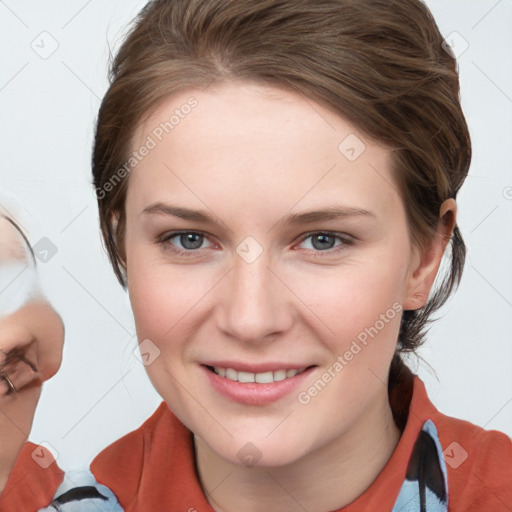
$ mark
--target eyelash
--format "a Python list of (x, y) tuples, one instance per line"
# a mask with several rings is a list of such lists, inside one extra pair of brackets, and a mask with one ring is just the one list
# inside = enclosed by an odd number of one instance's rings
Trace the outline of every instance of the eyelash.
[[(348, 237), (347, 235), (340, 233), (325, 231), (315, 231), (304, 234), (299, 243), (301, 243), (315, 235), (325, 235), (337, 238), (343, 243), (336, 247), (322, 251), (313, 249), (313, 258), (326, 257), (335, 255), (346, 249), (346, 246), (354, 245), (354, 240)], [(205, 238), (208, 238), (206, 234), (198, 231), (173, 231), (157, 239), (157, 244), (164, 248), (166, 250), (170, 251), (178, 256), (190, 257), (195, 256), (200, 249), (181, 250), (171, 245), (170, 240), (180, 235), (187, 234), (199, 235)]]

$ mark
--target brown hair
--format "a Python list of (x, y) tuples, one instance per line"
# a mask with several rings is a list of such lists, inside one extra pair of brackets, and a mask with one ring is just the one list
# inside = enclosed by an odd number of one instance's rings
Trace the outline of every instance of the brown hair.
[[(191, 87), (203, 87), (213, 81), (248, 80), (291, 89), (328, 106), (369, 136), (393, 150), (393, 175), (406, 208), (411, 241), (421, 248), (435, 235), (442, 201), (455, 197), (467, 174), (471, 159), (471, 141), (459, 100), (459, 82), (456, 61), (446, 45), (428, 8), (419, 0), (158, 0), (148, 3), (140, 12), (110, 66), (110, 86), (102, 102), (97, 121), (92, 160), (93, 177), (98, 199), (101, 229), (106, 249), (119, 282), (126, 288), (126, 259), (124, 253), (125, 212), (124, 208), (129, 172), (125, 170), (135, 129), (171, 93)], [(465, 246), (459, 230), (455, 225), (449, 251), (449, 271), (438, 277), (433, 292), (423, 309), (404, 312), (395, 356), (391, 366), (390, 381), (398, 377), (403, 365), (400, 352), (413, 352), (424, 340), (433, 312), (440, 308), (459, 284), (465, 261)]]

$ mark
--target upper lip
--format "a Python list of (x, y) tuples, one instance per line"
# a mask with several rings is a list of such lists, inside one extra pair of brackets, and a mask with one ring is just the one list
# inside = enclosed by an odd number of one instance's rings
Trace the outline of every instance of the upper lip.
[(286, 363), (274, 362), (260, 363), (256, 364), (237, 361), (207, 361), (202, 363), (204, 365), (213, 367), (230, 368), (239, 371), (253, 373), (263, 373), (272, 371), (307, 368), (314, 365), (309, 364), (293, 363)]

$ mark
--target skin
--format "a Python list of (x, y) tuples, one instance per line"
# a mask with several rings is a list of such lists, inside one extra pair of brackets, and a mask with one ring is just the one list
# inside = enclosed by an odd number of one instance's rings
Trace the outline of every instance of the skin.
[[(181, 421), (194, 433), (197, 470), (205, 493), (215, 511), (334, 510), (351, 502), (369, 488), (392, 454), (401, 435), (393, 421), (387, 394), (388, 373), (400, 326), (399, 313), (307, 404), (299, 403), (297, 393), (308, 389), (350, 346), (352, 341), (398, 302), (405, 309), (417, 309), (425, 303), (455, 221), (456, 205), (452, 199), (443, 204), (438, 235), (423, 252), (413, 247), (408, 234), (406, 213), (390, 171), (391, 154), (323, 105), (286, 90), (244, 82), (216, 84), (204, 90), (187, 90), (170, 96), (134, 134), (132, 148), (138, 149), (155, 128), (193, 95), (199, 103), (130, 173), (125, 209), (127, 223), (125, 245), (129, 293), (139, 340), (149, 339), (161, 352), (146, 369), (154, 386)], [(276, 402), (266, 405), (248, 405), (232, 402), (212, 388), (200, 363), (216, 358), (254, 363), (275, 361), (302, 366), (317, 365), (303, 386)], [(288, 214), (339, 206), (369, 210), (372, 214), (316, 221), (300, 225), (277, 224)], [(207, 210), (219, 223), (208, 224), (159, 213), (142, 212), (157, 201), (194, 209)], [(363, 141), (367, 149), (352, 163), (337, 148), (350, 133)], [(249, 264), (235, 250), (248, 235), (263, 249), (259, 257)], [(205, 234), (191, 250), (176, 236), (159, 245), (158, 240), (178, 229)], [(254, 467), (246, 467), (236, 454), (250, 441), (262, 456)], [(330, 237), (323, 248), (308, 233), (343, 234), (352, 244)], [(173, 249), (190, 252), (188, 256), (176, 254)]]

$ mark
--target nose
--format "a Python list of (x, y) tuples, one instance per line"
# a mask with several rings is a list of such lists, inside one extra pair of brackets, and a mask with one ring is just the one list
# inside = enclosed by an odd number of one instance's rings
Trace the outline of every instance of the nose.
[(292, 295), (286, 286), (271, 268), (265, 252), (255, 261), (249, 263), (239, 256), (235, 255), (233, 268), (226, 278), (220, 291), (222, 295), (220, 302), (218, 326), (227, 335), (245, 343), (262, 343), (275, 339), (276, 335), (283, 333), (291, 327), (293, 319), (291, 299)]

